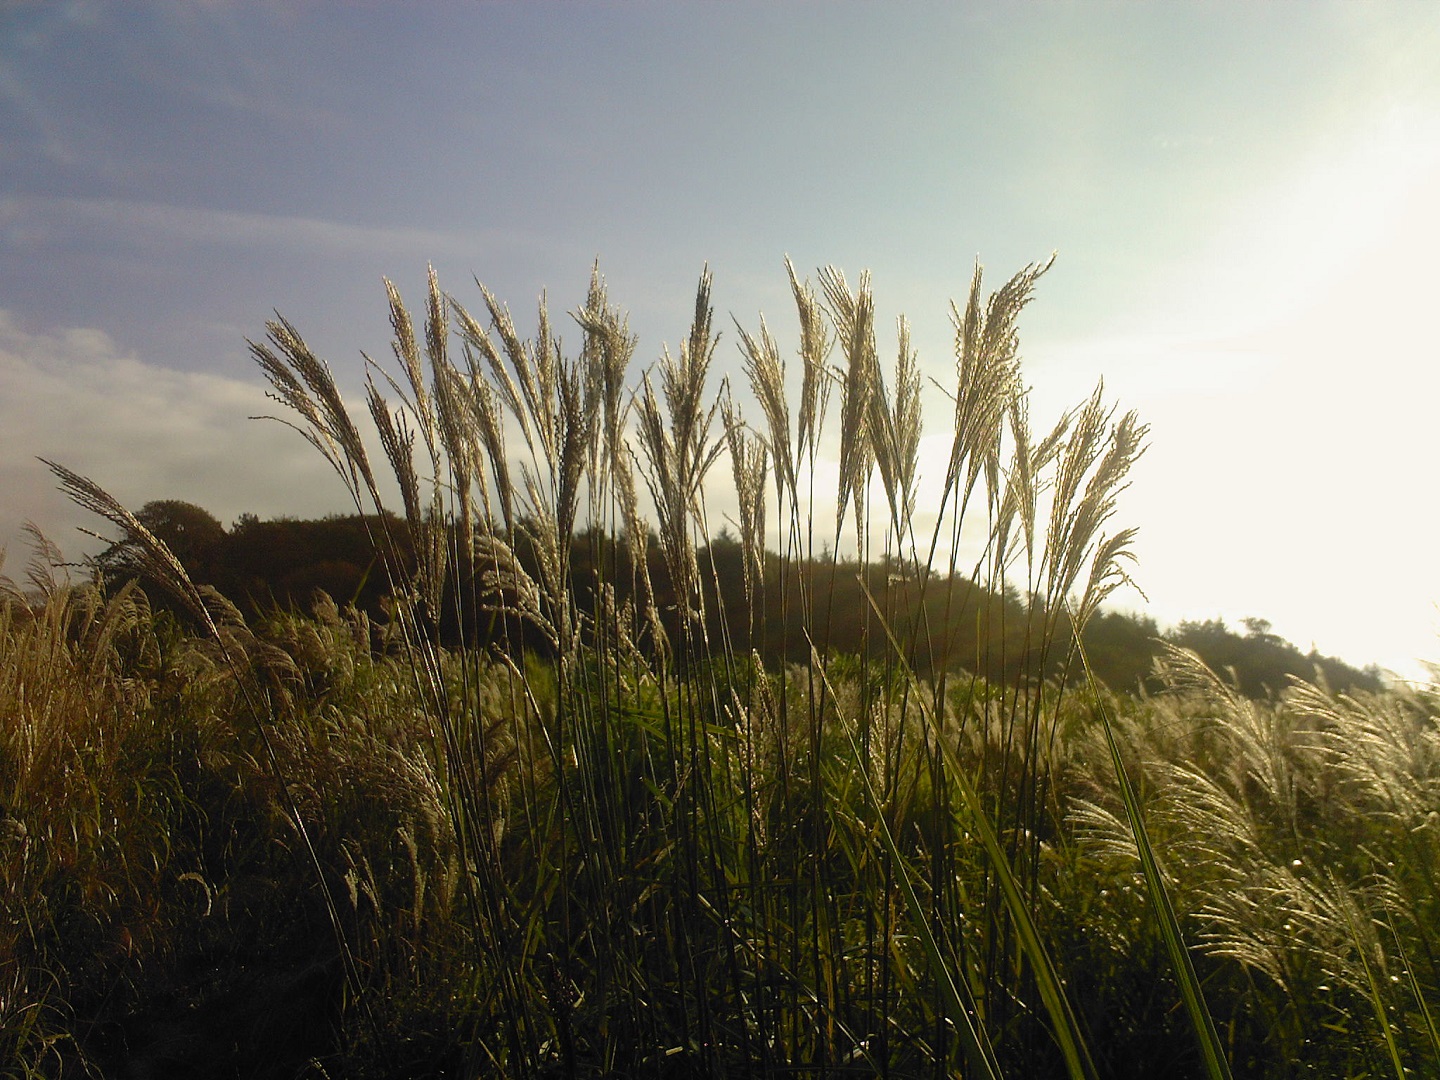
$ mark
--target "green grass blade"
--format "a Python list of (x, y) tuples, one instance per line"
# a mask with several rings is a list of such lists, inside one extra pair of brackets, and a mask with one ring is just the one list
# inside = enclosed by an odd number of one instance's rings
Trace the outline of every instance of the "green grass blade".
[(1440, 1031), (1427, 1003), (1425, 994), (1414, 972), (1413, 967), (1404, 947), (1401, 937), (1395, 927), (1393, 919), (1387, 910), (1387, 924), (1393, 937), (1413, 995), (1419, 1007), (1436, 1063), (1440, 1066)]
[(1183, 1001), (1200, 1045), (1208, 1076), (1213, 1080), (1229, 1080), (1232, 1076), (1217, 1029), (1205, 1001), (1200, 983), (1188, 952), (1145, 826), (1138, 798), (1128, 777), (1110, 716), (1100, 696), (1097, 683), (1078, 633), (1075, 643), (1090, 686), (1095, 695), (1097, 707), (1116, 774), (1117, 782), (1136, 844), (1149, 897), (1179, 984)]
[(1077, 1080), (1097, 1077), (1096, 1067), (1080, 1034), (1078, 1022), (1034, 922), (1023, 894), (976, 791), (948, 745), (940, 742), (945, 763), (962, 795), (968, 814), (966, 823), (978, 833), (993, 866), (1021, 945), (1031, 964), (1039, 993), (1053, 1024), (1053, 1033), (1065, 1059), (1069, 1075)]
[[(1096, 1077), (1096, 1068), (1081, 1035), (1078, 1022), (1035, 924), (1023, 893), (970, 778), (955, 756), (954, 749), (937, 734), (937, 744), (941, 748), (946, 767), (964, 800), (969, 824), (979, 834), (994, 869), (1021, 945), (1031, 964), (1041, 998), (1052, 1022), (1052, 1033), (1064, 1057), (1069, 1075), (1077, 1080)], [(860, 584), (908, 679), (917, 691), (914, 700), (919, 704), (923, 718), (934, 731), (935, 725), (904, 654), (868, 585), (861, 577)], [(862, 769), (869, 791), (868, 774)]]
[(1388, 1017), (1382, 988), (1368, 953), (1367, 944), (1357, 919), (1359, 911), (1348, 889), (1331, 875), (1328, 882), (1336, 895), (1336, 905), (1343, 914), (1351, 940), (1360, 959), (1366, 982), (1367, 996), (1384, 1037), (1388, 1058), (1398, 1080), (1405, 1080), (1406, 1072), (1395, 1037), (1395, 1030)]
[[(994, 1080), (1000, 1080), (1001, 1073), (993, 1049), (983, 1027), (976, 1025), (976, 1015), (968, 984), (962, 979), (956, 979), (945, 959), (930, 927), (929, 921), (911, 882), (909, 866), (903, 858), (884, 818), (881, 801), (874, 789), (859, 748), (851, 733), (846, 734), (856, 761), (868, 803), (874, 814), (882, 843), (897, 869), (896, 879), (923, 949), (936, 975), (937, 982), (952, 1011), (952, 1019), (981, 1070), (979, 1075)], [(812, 642), (813, 663), (828, 693), (835, 699), (835, 693)]]

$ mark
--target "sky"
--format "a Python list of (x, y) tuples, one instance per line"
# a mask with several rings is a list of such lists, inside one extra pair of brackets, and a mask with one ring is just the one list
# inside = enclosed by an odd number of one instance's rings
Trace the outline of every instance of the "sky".
[[(733, 319), (795, 337), (784, 259), (808, 274), (825, 265), (872, 274), (881, 325), (905, 312), (926, 374), (954, 376), (949, 299), (963, 300), (977, 258), (991, 286), (1058, 252), (1020, 326), (1036, 428), (1104, 382), (1108, 398), (1150, 423), (1150, 441), (1115, 523), (1138, 526), (1136, 583), (1116, 604), (1159, 620), (1261, 617), (1297, 645), (1415, 677), (1440, 653), (1440, 561), (1437, 557), (1440, 367), (1433, 311), (1440, 222), (1440, 5), (1425, 3), (527, 3), (0, 2), (0, 539), (15, 577), (29, 555), (20, 526), (31, 520), (69, 554), (87, 550), (77, 526), (99, 527), (65, 502), (39, 456), (87, 474), (133, 508), (164, 497), (197, 502), (228, 524), (242, 514), (311, 516), (348, 509), (333, 474), (296, 434), (251, 416), (272, 411), (247, 347), (277, 310), (296, 325), (360, 404), (362, 354), (389, 356), (384, 276), (418, 308), (429, 264), (460, 302), (480, 306), (476, 278), (511, 305), (523, 330), (542, 290), (556, 313), (579, 305), (595, 260), (640, 340), (635, 375), (685, 336), (701, 267), (713, 271), (721, 375), (741, 373)], [(927, 417), (927, 450), (948, 449), (943, 398)]]

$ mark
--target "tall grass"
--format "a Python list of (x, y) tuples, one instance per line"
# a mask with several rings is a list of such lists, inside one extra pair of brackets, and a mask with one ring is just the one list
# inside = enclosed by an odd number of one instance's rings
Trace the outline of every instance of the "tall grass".
[[(311, 881), (309, 921), (333, 942), (325, 980), (355, 1074), (428, 1069), (467, 1075), (1114, 1075), (1275, 1069), (1292, 1060), (1398, 1071), (1435, 1053), (1435, 729), (1429, 697), (1342, 698), (1302, 686), (1270, 705), (1246, 700), (1183, 653), (1170, 656), (1166, 697), (1126, 704), (1084, 680), (1083, 625), (1125, 579), (1133, 532), (1113, 519), (1147, 429), (1095, 392), (1036, 436), (1020, 371), (1018, 322), (1049, 262), (1029, 266), (987, 296), (978, 266), (963, 304), (953, 305), (954, 381), (927, 385), (902, 317), (885, 362), (871, 285), (826, 267), (811, 283), (786, 264), (799, 331), (792, 365), (767, 324), (735, 325), (745, 390), (713, 377), (719, 346), (707, 270), (677, 349), (633, 376), (637, 344), (597, 271), (570, 321), (580, 346), (568, 354), (542, 297), (531, 337), (483, 286), (474, 315), (430, 278), (419, 321), (388, 282), (393, 365), (366, 360), (365, 424), (294, 326), (278, 318), (252, 350), (288, 423), (324, 455), (373, 531), (393, 596), (385, 627), (327, 605), (253, 630), (142, 535), (154, 572), (202, 631), (165, 638), (135, 588), (56, 590), (3, 627), (9, 702), (26, 702), (7, 735), (5, 784), (32, 821), (60, 782), (16, 771), (45, 731), (72, 755), (114, 736), (35, 709), (36, 687), (113, 686), (129, 723), (156, 725), (164, 713), (137, 691), (166, 686), (175, 730), (227, 721), (195, 744), (215, 758), (176, 780), (147, 837), (107, 839), (130, 868), (136, 851), (165, 850), (130, 893), (204, 894), (211, 906), (275, 851), (198, 854), (194, 809), (234, 822), (231, 800), (257, 800), (290, 852), (286, 881)], [(67, 1025), (40, 1021), (47, 962), (76, 931), (52, 916), (8, 944), (31, 1050)], [(937, 495), (919, 506), (927, 386), (943, 399), (951, 438)], [(729, 476), (745, 602), (727, 596), (709, 503)], [(69, 490), (132, 536), (141, 526), (89, 481), (56, 467)], [(137, 653), (112, 660), (110, 623), (135, 627)], [(43, 672), (25, 660), (50, 639), (70, 649)], [(156, 916), (167, 930), (197, 925), (174, 903)], [(455, 635), (480, 624), (494, 647), (478, 648)], [(122, 806), (122, 780), (86, 805)], [(167, 757), (153, 775), (181, 777)], [(830, 461), (836, 488), (817, 490)]]
[[(371, 381), (367, 400), (413, 536), (427, 538), (412, 576), (392, 560), (416, 680), (434, 713), (451, 817), (461, 846), (477, 967), (492, 969), (474, 1040), (477, 1062), (520, 1074), (662, 1067), (762, 1072), (795, 1066), (997, 1070), (1046, 1060), (1057, 1032), (1077, 1073), (1080, 1035), (1060, 1001), (1036, 936), (1022, 932), (1033, 916), (1058, 703), (1040, 683), (1050, 654), (1069, 655), (1075, 630), (1122, 578), (1131, 533), (1106, 531), (1145, 429), (1092, 396), (1038, 440), (1031, 436), (1015, 325), (1047, 263), (1029, 267), (986, 299), (978, 268), (964, 308), (955, 308), (954, 436), (934, 523), (922, 535), (915, 520), (923, 388), (906, 321), (899, 320), (893, 379), (886, 383), (870, 285), (825, 268), (815, 288), (788, 268), (800, 329), (800, 410), (792, 427), (786, 366), (769, 328), (739, 332), (744, 369), (764, 423), (747, 428), (733, 399), (708, 381), (716, 350), (709, 274), (702, 275), (689, 332), (628, 392), (621, 387), (635, 345), (597, 274), (575, 321), (582, 347), (567, 357), (542, 299), (534, 337), (522, 340), (508, 311), (482, 288), (483, 321), (429, 282), (423, 341), (394, 286), (389, 290), (399, 377)], [(442, 655), (424, 629), (443, 604), (490, 610), (517, 636), (537, 633), (551, 661), (542, 693), (510, 652), (534, 741), (518, 743), (504, 783), (473, 783), (464, 747), (485, 741), (480, 675), (461, 662), (459, 700), (440, 692)], [(277, 321), (253, 352), (296, 426), (332, 462), (361, 510), (385, 521), (381, 490), (333, 379), (288, 323)], [(730, 645), (733, 628), (707, 610), (708, 483), (727, 450), (739, 505), (749, 611), (780, 607), (784, 632), (810, 648), (800, 668), (765, 671)], [(901, 598), (943, 590), (947, 607), (993, 618), (987, 598), (1013, 588), (1028, 598), (1021, 635), (1037, 667), (995, 695), (975, 693), (990, 657), (956, 655)], [(839, 683), (825, 593), (797, 569), (827, 550), (830, 581), (856, 572), (835, 553), (848, 548), (894, 569), (864, 622), (889, 659)], [(978, 730), (987, 799), (955, 800), (972, 782), (946, 744)], [(813, 518), (818, 459), (831, 451), (839, 458), (834, 525)], [(926, 686), (907, 676), (922, 653), (938, 677)], [(978, 860), (965, 839), (973, 827), (995, 840)], [(958, 564), (972, 534), (982, 536), (972, 568)], [(764, 550), (771, 506), (779, 550)], [(575, 564), (578, 523), (591, 550)]]
[[(1191, 654), (1172, 648), (1163, 668), (1171, 695), (1154, 703), (1151, 714), (1122, 725), (1128, 768), (1148, 791), (1147, 822), (1166, 854), (1164, 877), (1179, 906), (1194, 913), (1206, 954), (1234, 965), (1210, 966), (1212, 980), (1231, 980), (1235, 1004), (1226, 1039), (1237, 1068), (1258, 1066), (1258, 1040), (1300, 1068), (1421, 1075), (1440, 1061), (1432, 1018), (1438, 988), (1433, 944), (1436, 906), (1434, 799), (1440, 776), (1433, 692), (1393, 690), (1379, 695), (1336, 696), (1319, 685), (1297, 683), (1271, 702), (1246, 699)], [(1110, 794), (1102, 800), (1078, 799), (1076, 821), (1085, 848), (1129, 865), (1136, 849)], [(1094, 789), (1109, 788), (1108, 777), (1093, 777)]]

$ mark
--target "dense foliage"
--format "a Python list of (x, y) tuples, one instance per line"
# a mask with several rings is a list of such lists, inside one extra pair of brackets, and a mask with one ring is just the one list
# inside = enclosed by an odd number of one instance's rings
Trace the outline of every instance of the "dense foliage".
[[(173, 550), (196, 583), (213, 585), (252, 619), (287, 610), (306, 610), (317, 591), (351, 604), (378, 622), (385, 622), (389, 590), (376, 540), (397, 544), (413, 569), (413, 546), (404, 520), (387, 520), (382, 528), (360, 516), (264, 520), (245, 514), (228, 530), (205, 509), (173, 499), (148, 502), (135, 516)], [(1091, 670), (1102, 683), (1118, 690), (1161, 689), (1153, 669), (1167, 644), (1193, 650), (1211, 669), (1228, 674), (1248, 697), (1281, 692), (1294, 679), (1319, 680), (1336, 692), (1381, 690), (1382, 678), (1374, 667), (1361, 669), (1313, 650), (1307, 654), (1270, 632), (1265, 620), (1247, 619), (1243, 634), (1216, 618), (1163, 630), (1150, 617), (1109, 610), (1096, 613), (1085, 627), (1084, 640)], [(1001, 682), (1033, 669), (1034, 659), (1015, 631), (1024, 626), (1024, 607), (1018, 595), (992, 596), (983, 586), (958, 575), (952, 589), (932, 592), (926, 618), (934, 636), (951, 644), (954, 662)], [(767, 665), (805, 661), (808, 650), (796, 616), (782, 626), (777, 605), (752, 627), (741, 543), (725, 528), (697, 555), (708, 569), (706, 615), (712, 638), (729, 629), (732, 648), (757, 651)], [(800, 560), (790, 568), (792, 591), (824, 592), (830, 598), (824, 615), (829, 640), (836, 651), (857, 655), (866, 636), (862, 625), (866, 606), (856, 564)], [(447, 644), (487, 644), (496, 640), (491, 613), (457, 605), (452, 589), (444, 610), (443, 635)], [(591, 531), (574, 537), (570, 559), (582, 577), (599, 553), (609, 549), (627, 562), (624, 537), (602, 537)], [(126, 539), (100, 555), (99, 569), (121, 582), (142, 568), (132, 566), (134, 543)], [(647, 557), (649, 576), (663, 594), (669, 587), (664, 561), (652, 536)], [(880, 592), (895, 567), (880, 562), (865, 569), (869, 589)], [(983, 636), (965, 608), (997, 612), (1008, 607), (1008, 619), (994, 618)], [(780, 556), (766, 553), (768, 593), (779, 593)], [(942, 609), (951, 591), (977, 594), (947, 616)], [(918, 656), (916, 670), (928, 675), (935, 658)], [(155, 603), (164, 605), (167, 598), (141, 575)], [(577, 596), (577, 604), (593, 615), (593, 595)], [(1061, 660), (1052, 657), (1047, 676), (1061, 677)], [(884, 655), (885, 642), (874, 640), (872, 655)], [(545, 642), (534, 637), (526, 644), (543, 651)], [(536, 574), (533, 558), (524, 559), (529, 573)], [(622, 580), (616, 590), (625, 598), (628, 586)], [(1002, 640), (1004, 626), (1011, 627), (1010, 641)], [(1083, 681), (1083, 672), (1070, 671), (1070, 678)]]

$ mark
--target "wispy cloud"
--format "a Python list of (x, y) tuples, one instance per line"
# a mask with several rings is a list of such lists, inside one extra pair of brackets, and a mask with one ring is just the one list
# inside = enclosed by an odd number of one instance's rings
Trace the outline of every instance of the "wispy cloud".
[(423, 254), (427, 257), (462, 257), (473, 254), (483, 244), (519, 242), (521, 237), (498, 230), (456, 231), (408, 227), (373, 226), (298, 216), (265, 214), (109, 198), (60, 197), (15, 195), (0, 197), (0, 236), (10, 245), (44, 245), (91, 240), (151, 246), (159, 242), (327, 252), (337, 254)]

